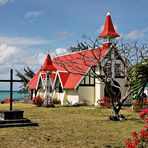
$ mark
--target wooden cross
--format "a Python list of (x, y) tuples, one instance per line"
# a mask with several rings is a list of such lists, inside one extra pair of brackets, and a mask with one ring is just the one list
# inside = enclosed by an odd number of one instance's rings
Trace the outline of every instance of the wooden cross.
[(13, 82), (23, 82), (20, 80), (13, 80), (13, 69), (11, 69), (10, 72), (10, 79), (8, 80), (0, 80), (0, 82), (10, 82), (10, 111), (14, 110), (13, 109), (12, 107), (13, 95)]

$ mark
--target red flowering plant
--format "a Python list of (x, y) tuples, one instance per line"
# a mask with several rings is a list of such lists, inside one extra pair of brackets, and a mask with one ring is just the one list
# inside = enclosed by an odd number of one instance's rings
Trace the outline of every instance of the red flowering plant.
[(103, 97), (100, 101), (99, 99), (97, 102), (101, 107), (107, 108), (111, 108), (112, 107), (111, 103), (110, 98), (106, 96), (107, 97)]
[(44, 101), (44, 99), (39, 96), (37, 96), (33, 98), (35, 99), (31, 100), (33, 101), (31, 102), (39, 107), (43, 105)]
[(142, 107), (146, 106), (147, 108), (148, 104), (148, 99), (147, 98), (143, 98), (143, 100), (142, 98), (140, 102), (137, 100), (135, 100), (132, 102), (133, 106), (132, 106), (134, 111), (140, 112), (138, 111), (140, 111)]
[(129, 148), (146, 148), (148, 145), (148, 108), (143, 109), (140, 113), (140, 117), (141, 119), (145, 119), (146, 120), (146, 124), (142, 130), (138, 133), (136, 132), (132, 132), (133, 141), (129, 138), (125, 141), (126, 147)]

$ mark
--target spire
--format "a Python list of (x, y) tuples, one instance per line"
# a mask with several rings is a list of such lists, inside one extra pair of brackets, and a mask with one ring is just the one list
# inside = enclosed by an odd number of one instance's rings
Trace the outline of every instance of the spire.
[(120, 37), (120, 35), (116, 33), (116, 32), (113, 25), (111, 17), (109, 11), (107, 14), (105, 23), (103, 31), (99, 36), (99, 38), (104, 38), (111, 37), (115, 38), (116, 37)]
[(56, 69), (53, 64), (51, 58), (50, 54), (48, 53), (45, 60), (44, 64), (41, 68), (41, 70), (46, 71), (56, 71)]

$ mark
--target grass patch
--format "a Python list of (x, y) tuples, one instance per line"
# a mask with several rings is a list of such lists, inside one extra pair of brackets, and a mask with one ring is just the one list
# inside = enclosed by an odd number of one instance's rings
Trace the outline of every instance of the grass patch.
[[(18, 148), (60, 148), (58, 147), (65, 148), (71, 148), (69, 147), (80, 148), (102, 148), (107, 147), (120, 148), (125, 147), (124, 142), (130, 135), (131, 131), (139, 131), (143, 127), (144, 123), (140, 121), (138, 113), (133, 112), (129, 109), (124, 109), (121, 111), (123, 115), (125, 115), (128, 120), (124, 121), (114, 122), (116, 121), (109, 121), (108, 117), (111, 113), (111, 109), (104, 109), (98, 108), (94, 109), (90, 109), (86, 107), (63, 107), (49, 108), (37, 107), (33, 105), (29, 104), (23, 104), (19, 103), (14, 105), (14, 109), (24, 110), (24, 116), (34, 121), (39, 123), (39, 127), (26, 127), (4, 128), (0, 129), (0, 147), (7, 148), (13, 147)], [(0, 105), (0, 109), (8, 109), (10, 105)]]

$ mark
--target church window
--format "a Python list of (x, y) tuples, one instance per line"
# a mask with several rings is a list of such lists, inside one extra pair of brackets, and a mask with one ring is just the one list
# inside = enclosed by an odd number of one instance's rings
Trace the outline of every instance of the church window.
[(88, 76), (87, 74), (83, 80), (80, 85), (83, 86), (94, 86), (95, 84), (95, 78), (93, 77), (93, 73), (92, 75), (90, 71), (88, 74)]
[(121, 76), (121, 69), (120, 71), (121, 66), (118, 62), (118, 65), (116, 62), (115, 69), (115, 76)]
[(59, 93), (63, 93), (63, 91), (59, 78), (59, 76), (56, 81), (55, 90), (55, 91)]
[(106, 63), (105, 67), (104, 68), (105, 75), (111, 75), (111, 63)]
[(85, 84), (89, 84), (89, 76), (86, 76), (85, 79)]

